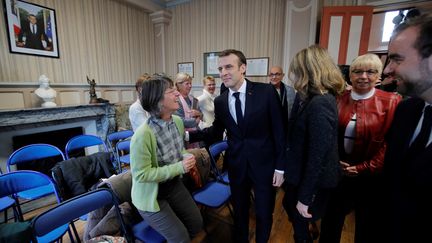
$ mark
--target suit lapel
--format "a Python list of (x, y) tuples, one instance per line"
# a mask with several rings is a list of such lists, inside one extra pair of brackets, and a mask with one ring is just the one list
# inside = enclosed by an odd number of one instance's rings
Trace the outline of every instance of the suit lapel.
[[(404, 130), (406, 131), (394, 131), (403, 133), (402, 141), (405, 141), (404, 148), (404, 153), (405, 155), (408, 151), (412, 137), (420, 119), (424, 105), (424, 101), (421, 100), (417, 101), (417, 99), (414, 103), (413, 101), (412, 110), (411, 107), (407, 107), (407, 109), (411, 110), (411, 116), (407, 116), (405, 125), (407, 129)], [(428, 146), (427, 149), (431, 148), (431, 146)]]
[(245, 99), (245, 103), (244, 122), (244, 129), (245, 131), (250, 121), (249, 117), (253, 109), (254, 105), (254, 86), (253, 82), (250, 81), (246, 79), (247, 84), (246, 88)]

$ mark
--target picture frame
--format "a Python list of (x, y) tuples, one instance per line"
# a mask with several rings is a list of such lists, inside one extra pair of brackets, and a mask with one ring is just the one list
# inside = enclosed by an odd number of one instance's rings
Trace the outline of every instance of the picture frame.
[(219, 54), (222, 52), (207, 52), (205, 53), (204, 54), (204, 76), (211, 76), (215, 78), (219, 78), (218, 63)]
[(11, 53), (30, 55), (34, 55), (46, 57), (59, 58), (58, 42), (55, 10), (47, 7), (19, 0), (3, 0), (5, 12), (6, 28), (8, 36), (9, 48)]
[(190, 77), (194, 77), (194, 63), (192, 62), (180, 62), (182, 63), (177, 63), (177, 69), (178, 73), (183, 72), (183, 73), (187, 73)]
[(257, 58), (246, 58), (247, 66), (246, 72), (246, 76), (251, 77), (263, 77), (268, 75), (269, 63), (269, 58), (267, 57), (259, 57)]

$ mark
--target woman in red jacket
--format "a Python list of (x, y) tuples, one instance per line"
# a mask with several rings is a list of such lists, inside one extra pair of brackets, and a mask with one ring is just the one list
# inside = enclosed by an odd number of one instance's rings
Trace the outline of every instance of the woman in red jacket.
[(326, 213), (322, 220), (321, 229), (320, 243), (331, 243), (340, 242), (341, 233), (344, 222), (345, 216), (353, 210), (355, 211), (355, 243), (365, 242), (369, 243), (376, 242), (379, 232), (377, 204), (380, 193), (379, 187), (380, 173), (383, 167), (383, 163), (386, 146), (384, 139), (393, 118), (394, 111), (401, 98), (399, 95), (375, 89), (376, 82), (380, 79), (383, 65), (380, 59), (374, 54), (366, 54), (356, 58), (350, 66), (350, 79), (352, 83), (352, 90), (347, 91), (338, 98), (339, 125), (338, 133), (340, 164), (344, 172), (344, 176), (335, 191), (332, 193)]

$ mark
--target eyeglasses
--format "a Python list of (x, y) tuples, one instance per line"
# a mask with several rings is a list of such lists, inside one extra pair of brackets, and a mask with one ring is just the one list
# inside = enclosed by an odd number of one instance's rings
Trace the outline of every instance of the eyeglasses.
[(170, 88), (166, 90), (165, 93), (166, 94), (173, 94), (178, 90)]
[(363, 74), (365, 71), (367, 75), (369, 77), (377, 74), (378, 72), (378, 70), (372, 70), (374, 69), (365, 70), (355, 69), (351, 72), (354, 74), (358, 76), (364, 75)]
[(269, 73), (268, 75), (269, 77), (276, 76), (280, 76), (284, 73)]

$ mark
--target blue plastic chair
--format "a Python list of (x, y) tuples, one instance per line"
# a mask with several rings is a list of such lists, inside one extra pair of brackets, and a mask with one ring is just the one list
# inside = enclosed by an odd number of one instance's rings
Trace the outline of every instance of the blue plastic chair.
[(124, 130), (120, 131), (114, 132), (108, 135), (107, 136), (107, 142), (108, 148), (113, 155), (117, 163), (117, 170), (120, 174), (122, 170), (121, 168), (121, 164), (116, 148), (116, 144), (120, 141), (127, 139), (128, 139), (133, 136), (134, 132), (131, 130)]
[[(18, 200), (15, 195), (16, 194), (36, 188), (45, 187), (50, 187), (56, 196), (58, 204), (60, 201), (53, 182), (49, 177), (39, 172), (33, 171), (24, 170), (20, 170), (0, 175), (0, 197), (11, 196), (15, 201), (19, 201)], [(51, 242), (56, 240), (61, 237), (68, 231), (71, 237), (71, 233), (69, 230), (69, 223), (65, 222), (64, 224), (61, 224), (56, 227), (50, 232), (45, 234), (41, 234), (36, 237), (38, 242)], [(23, 221), (23, 217), (20, 211), (20, 221)]]
[(212, 170), (216, 176), (218, 181), (228, 184), (229, 184), (229, 180), (228, 173), (226, 172), (222, 172), (218, 169), (216, 159), (217, 156), (228, 149), (228, 144), (226, 140), (224, 140), (213, 144), (209, 147), (209, 151), (211, 163), (211, 166)]
[(77, 150), (95, 146), (102, 146), (104, 152), (108, 152), (108, 149), (106, 145), (103, 140), (99, 137), (94, 135), (79, 135), (70, 139), (67, 143), (65, 147), (65, 155), (66, 159), (70, 159), (71, 157), (71, 153), (76, 152)]
[[(32, 221), (32, 225), (34, 233), (37, 237), (41, 237), (47, 234), (50, 234), (60, 226), (67, 224), (82, 215), (103, 207), (114, 205), (119, 222), (124, 236), (128, 242), (133, 242), (131, 236), (129, 235), (122, 217), (120, 211), (116, 198), (110, 189), (102, 188), (79, 195), (61, 203), (55, 207), (50, 209), (35, 217)], [(80, 241), (79, 236), (75, 233), (75, 240)], [(73, 240), (72, 236), (70, 234), (71, 240)]]
[(130, 164), (130, 153), (129, 155), (130, 149), (130, 140), (122, 140), (124, 141), (119, 141), (116, 145), (116, 152), (118, 160), (118, 168), (120, 168), (120, 172), (122, 172), (122, 168), (121, 165), (122, 163), (126, 164)]
[[(4, 211), (4, 218), (5, 218), (4, 222), (6, 223), (8, 220), (8, 218), (7, 213), (9, 208), (12, 208), (14, 215), (15, 222), (16, 221), (20, 219), (15, 203), (14, 199), (8, 196), (4, 196), (6, 197), (0, 197), (0, 212), (3, 211)], [(3, 174), (0, 168), (0, 175)]]
[[(11, 173), (11, 166), (25, 163), (30, 161), (43, 159), (50, 158), (58, 158), (57, 162), (61, 161), (65, 159), (63, 152), (55, 146), (47, 144), (32, 144), (23, 147), (13, 152), (10, 156), (7, 162), (7, 171)], [(49, 185), (46, 185), (38, 187), (34, 187), (28, 190), (21, 191), (17, 194), (19, 198), (30, 200), (34, 200), (48, 195), (54, 193), (55, 190)], [(17, 203), (18, 211), (21, 213), (20, 205)]]

